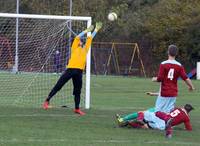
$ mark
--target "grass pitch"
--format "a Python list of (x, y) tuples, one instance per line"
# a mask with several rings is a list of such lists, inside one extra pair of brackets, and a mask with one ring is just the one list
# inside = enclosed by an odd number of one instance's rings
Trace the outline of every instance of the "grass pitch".
[[(152, 83), (150, 79), (125, 77), (93, 76), (91, 80), (91, 110), (85, 110), (87, 114), (84, 116), (78, 116), (73, 113), (71, 108), (53, 108), (46, 111), (40, 108), (31, 107), (23, 107), (16, 104), (9, 105), (9, 92), (6, 98), (6, 95), (2, 104), (0, 98), (0, 146), (134, 146), (162, 146), (199, 146), (200, 140), (199, 138), (200, 134), (199, 125), (200, 118), (199, 114), (200, 110), (199, 106), (200, 102), (199, 93), (200, 81), (192, 81), (197, 89), (193, 93), (189, 93), (186, 86), (184, 85), (182, 81), (179, 81), (179, 96), (177, 99), (177, 105), (180, 106), (190, 102), (195, 108), (195, 110), (191, 112), (191, 122), (193, 126), (193, 132), (188, 132), (183, 130), (184, 126), (182, 125), (176, 127), (172, 139), (165, 139), (164, 135), (164, 131), (138, 129), (118, 128), (115, 119), (115, 113), (123, 114), (121, 115), (136, 111), (143, 110), (153, 106), (156, 98), (145, 95), (145, 92), (150, 91), (157, 91), (159, 87), (159, 83)], [(4, 85), (0, 83), (1, 89), (1, 93)]]

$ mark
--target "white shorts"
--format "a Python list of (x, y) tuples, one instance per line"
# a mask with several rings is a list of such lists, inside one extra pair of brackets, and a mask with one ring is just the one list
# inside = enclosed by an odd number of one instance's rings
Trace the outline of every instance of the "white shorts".
[(176, 97), (166, 97), (158, 96), (156, 102), (155, 107), (155, 111), (159, 111), (167, 113), (171, 113), (169, 112), (174, 109), (176, 100)]
[(156, 116), (154, 112), (145, 111), (144, 114), (144, 118), (148, 123), (150, 127), (154, 129), (165, 130), (165, 122), (166, 121), (162, 120)]

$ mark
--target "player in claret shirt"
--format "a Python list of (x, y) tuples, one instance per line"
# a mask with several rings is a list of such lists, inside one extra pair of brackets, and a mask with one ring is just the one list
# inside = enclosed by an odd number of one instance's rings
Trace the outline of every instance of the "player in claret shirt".
[(183, 108), (176, 108), (168, 114), (159, 111), (155, 113), (155, 115), (166, 122), (166, 137), (170, 138), (172, 135), (172, 127), (178, 125), (182, 123), (184, 123), (185, 127), (186, 130), (191, 131), (192, 131), (192, 127), (190, 121), (189, 112), (194, 109), (190, 104), (186, 104)]
[(179, 62), (175, 60), (175, 58), (178, 52), (178, 48), (174, 45), (170, 45), (168, 48), (168, 60), (164, 61), (160, 64), (158, 76), (152, 78), (152, 81), (159, 82), (160, 82), (160, 94), (157, 99), (156, 102), (155, 106), (155, 110), (158, 111), (169, 113), (170, 111), (174, 109), (177, 95), (178, 95), (178, 91), (177, 82), (179, 77), (181, 77), (185, 82), (188, 86), (189, 91), (195, 90), (194, 89), (194, 87), (191, 81), (187, 76), (185, 72), (184, 68)]
[(190, 104), (186, 104), (184, 107), (176, 108), (172, 111), (169, 113), (159, 112), (161, 111), (155, 112), (157, 113), (148, 110), (141, 112), (141, 111), (137, 113), (138, 117), (140, 117), (140, 118), (139, 122), (138, 119), (135, 118), (131, 120), (126, 121), (123, 123), (119, 123), (119, 119), (122, 117), (117, 117), (117, 120), (120, 127), (124, 127), (129, 126), (134, 128), (153, 129), (164, 130), (166, 131), (165, 135), (167, 138), (171, 138), (172, 136), (172, 127), (184, 123), (185, 127), (186, 130), (191, 131), (192, 129), (190, 122), (189, 112), (194, 109)]

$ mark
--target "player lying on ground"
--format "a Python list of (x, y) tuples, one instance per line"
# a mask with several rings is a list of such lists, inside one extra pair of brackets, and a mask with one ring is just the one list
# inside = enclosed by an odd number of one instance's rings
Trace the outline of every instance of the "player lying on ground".
[[(72, 44), (71, 50), (71, 54), (70, 59), (68, 65), (66, 65), (66, 69), (61, 76), (55, 85), (50, 92), (43, 105), (44, 110), (45, 109), (48, 109), (51, 98), (63, 87), (65, 83), (72, 79), (73, 83), (73, 92), (75, 104), (75, 107), (74, 112), (81, 115), (82, 115), (86, 114), (80, 110), (79, 106), (80, 102), (80, 98), (82, 85), (82, 75), (83, 71), (85, 68), (87, 53), (91, 45), (93, 39), (97, 32), (101, 29), (102, 25), (102, 23), (97, 21), (96, 25), (95, 30), (93, 25), (92, 25), (88, 28), (82, 32), (77, 36), (75, 38)], [(81, 40), (82, 37), (87, 33), (92, 31), (93, 30), (94, 28), (94, 30), (91, 35), (87, 37), (85, 45), (83, 43)]]
[(167, 123), (168, 123), (166, 131), (166, 136), (167, 136), (171, 137), (172, 133), (172, 127), (178, 125), (182, 123), (184, 123), (185, 127), (186, 130), (191, 131), (192, 131), (192, 127), (190, 121), (189, 112), (194, 109), (190, 104), (186, 104), (184, 107), (180, 108), (176, 108), (168, 114), (163, 112), (158, 111), (158, 112), (155, 113), (157, 117), (158, 117), (163, 120)]
[[(134, 112), (130, 114), (128, 114), (126, 115), (122, 117), (122, 116), (118, 119), (119, 121), (119, 123), (122, 127), (125, 123), (126, 126), (127, 122), (128, 122), (132, 120), (135, 120), (138, 116), (138, 112)], [(160, 94), (156, 92), (148, 92), (145, 94), (152, 96), (157, 96)], [(145, 111), (154, 112), (155, 112), (155, 108), (153, 107), (148, 109)]]
[(176, 108), (169, 113), (168, 114), (163, 112), (157, 111), (159, 112), (152, 112), (152, 110), (147, 110), (142, 112), (138, 112), (137, 115), (138, 116), (134, 118), (136, 119), (128, 120), (124, 121), (120, 116), (117, 116), (117, 120), (120, 127), (126, 126), (130, 126), (134, 128), (149, 128), (161, 130), (166, 130), (166, 137), (170, 138), (172, 135), (172, 127), (178, 125), (182, 123), (184, 123), (186, 130), (191, 131), (192, 129), (192, 127), (190, 123), (190, 118), (188, 113), (192, 110), (194, 109), (190, 104), (186, 104), (184, 107), (180, 108)]

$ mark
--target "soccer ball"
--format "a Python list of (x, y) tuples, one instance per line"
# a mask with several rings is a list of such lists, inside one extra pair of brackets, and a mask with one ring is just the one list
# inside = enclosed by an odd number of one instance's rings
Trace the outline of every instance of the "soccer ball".
[(112, 12), (108, 14), (108, 19), (109, 21), (113, 21), (117, 19), (117, 14), (114, 12)]

